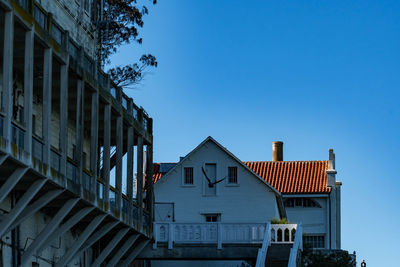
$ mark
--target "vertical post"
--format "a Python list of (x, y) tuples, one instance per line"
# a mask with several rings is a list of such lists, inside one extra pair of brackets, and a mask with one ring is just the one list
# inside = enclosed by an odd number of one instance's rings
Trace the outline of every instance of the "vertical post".
[(168, 240), (168, 249), (172, 249), (173, 248), (174, 228), (174, 224), (171, 222), (169, 222), (169, 228), (168, 235), (169, 233)]
[[(24, 119), (26, 130), (25, 139), (24, 141), (25, 145), (25, 149), (31, 156), (32, 152), (32, 117), (33, 83), (33, 63), (34, 35), (34, 31), (31, 29), (25, 33), (25, 48), (24, 71)], [(28, 159), (31, 160), (31, 157)]]
[(13, 50), (14, 28), (14, 16), (12, 11), (8, 11), (10, 12), (5, 12), (4, 19), (4, 36), (3, 71), (3, 100), (2, 98), (3, 105), (3, 109), (5, 114), (5, 118), (3, 128), (3, 135), (6, 139), (11, 140), (11, 129), (12, 107), (13, 81)]
[(140, 133), (137, 138), (137, 190), (137, 201), (139, 209), (138, 210), (138, 218), (140, 227), (144, 226), (143, 225), (143, 137)]
[(218, 228), (217, 233), (217, 249), (220, 249), (218, 250), (222, 249), (222, 226), (220, 222), (218, 222), (217, 225)]
[(117, 194), (116, 198), (117, 204), (117, 208), (120, 212), (121, 211), (122, 193), (122, 166), (123, 144), (123, 119), (121, 114), (120, 113), (117, 117), (116, 124), (116, 136), (117, 140), (116, 141), (116, 184)]
[(153, 179), (153, 144), (149, 144), (151, 145), (147, 145), (147, 149), (146, 156), (147, 157), (146, 162), (147, 165), (146, 170), (146, 207), (149, 212), (150, 216), (150, 222), (152, 222), (154, 217), (154, 206), (153, 208), (154, 202)]
[[(127, 173), (126, 182), (127, 186), (128, 206), (128, 211), (129, 221), (132, 225), (133, 223), (133, 215), (132, 211), (133, 211), (132, 207), (133, 203), (133, 170), (134, 151), (133, 147), (134, 143), (134, 133), (133, 126), (130, 125), (128, 128), (127, 135)], [(133, 114), (132, 113), (133, 104), (131, 99), (128, 104), (128, 108), (129, 114)]]
[(77, 179), (80, 186), (80, 191), (82, 195), (83, 190), (82, 179), (82, 169), (83, 161), (82, 163), (83, 147), (83, 131), (84, 115), (83, 113), (84, 109), (83, 104), (84, 106), (83, 100), (84, 102), (84, 81), (78, 78), (77, 83), (77, 97), (76, 110), (77, 108), (76, 115), (76, 153), (77, 171), (78, 171), (77, 175)]
[(66, 172), (68, 141), (68, 88), (69, 76), (68, 72), (69, 66), (69, 58), (68, 56), (66, 64), (61, 65), (60, 70), (60, 150), (61, 154), (60, 169), (60, 173), (65, 176)]
[[(46, 165), (49, 171), (51, 161), (50, 157), (51, 139), (51, 113), (52, 91), (52, 49), (47, 47), (44, 51), (43, 81), (43, 130), (44, 151), (43, 160)], [(50, 173), (48, 171), (48, 176)]]
[(104, 200), (108, 210), (110, 207), (109, 195), (110, 185), (110, 148), (111, 126), (111, 107), (110, 103), (107, 103), (104, 108), (104, 137), (103, 158), (103, 177), (105, 181), (104, 194)]
[(97, 192), (96, 188), (97, 178), (97, 173), (98, 151), (98, 139), (99, 117), (99, 109), (98, 105), (99, 99), (98, 91), (97, 91), (93, 93), (92, 92), (91, 111), (91, 123), (90, 156), (90, 166), (92, 174), (92, 181), (90, 191), (96, 196)]

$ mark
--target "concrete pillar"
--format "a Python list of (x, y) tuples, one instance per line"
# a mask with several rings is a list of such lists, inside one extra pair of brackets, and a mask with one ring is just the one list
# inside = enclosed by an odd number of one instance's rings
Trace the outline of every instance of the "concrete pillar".
[[(51, 160), (50, 156), (51, 140), (51, 118), (52, 86), (52, 49), (47, 47), (44, 51), (43, 74), (43, 134), (43, 139), (44, 143), (43, 152), (43, 159), (44, 163), (48, 166), (48, 170), (50, 170), (50, 164)], [(51, 173), (48, 171), (48, 175)]]
[(60, 72), (60, 150), (61, 154), (60, 169), (61, 174), (65, 176), (66, 174), (67, 153), (68, 143), (68, 87), (69, 77), (68, 73), (69, 65), (69, 57), (68, 57), (66, 64), (60, 66)]
[(79, 183), (81, 189), (81, 193), (83, 192), (82, 173), (82, 167), (83, 161), (82, 163), (83, 149), (83, 138), (84, 108), (84, 81), (79, 79), (77, 81), (77, 88), (76, 119), (76, 160), (78, 173), (77, 174), (77, 179)]
[(91, 111), (91, 132), (90, 155), (90, 166), (92, 174), (91, 192), (93, 192), (96, 197), (97, 192), (96, 188), (97, 178), (97, 174), (98, 152), (98, 139), (99, 117), (99, 95), (97, 91), (93, 93), (92, 92)]
[(116, 198), (117, 204), (117, 208), (120, 212), (121, 211), (122, 191), (122, 167), (123, 145), (123, 119), (121, 114), (117, 117), (116, 124), (116, 155), (116, 184), (117, 194)]
[[(33, 62), (34, 40), (34, 31), (30, 30), (25, 33), (25, 47), (24, 70), (24, 121), (26, 130), (24, 143), (25, 145), (25, 149), (31, 156), (32, 152), (32, 122), (33, 88)], [(28, 159), (31, 160), (31, 157)]]
[(103, 158), (103, 178), (105, 181), (104, 196), (104, 200), (106, 204), (107, 209), (111, 208), (110, 207), (109, 195), (110, 187), (110, 149), (111, 127), (111, 106), (108, 102), (104, 108), (104, 137)]
[(154, 207), (153, 205), (154, 201), (153, 180), (153, 145), (147, 145), (146, 158), (147, 156), (146, 163), (147, 164), (146, 171), (146, 191), (147, 189), (146, 198), (146, 208), (149, 212), (150, 216), (150, 222), (152, 222), (154, 217)]
[(14, 28), (14, 16), (12, 11), (4, 12), (4, 35), (3, 68), (3, 110), (5, 114), (3, 130), (3, 135), (6, 139), (11, 140), (11, 129), (12, 107), (13, 81), (13, 50)]
[(132, 207), (133, 203), (133, 183), (134, 175), (133, 177), (134, 157), (134, 131), (132, 126), (129, 126), (127, 133), (127, 147), (127, 176), (126, 178), (128, 202), (128, 207), (129, 223), (133, 223), (133, 211)]
[(138, 213), (139, 226), (143, 224), (143, 136), (139, 134), (137, 138), (137, 190), (137, 203), (139, 208)]

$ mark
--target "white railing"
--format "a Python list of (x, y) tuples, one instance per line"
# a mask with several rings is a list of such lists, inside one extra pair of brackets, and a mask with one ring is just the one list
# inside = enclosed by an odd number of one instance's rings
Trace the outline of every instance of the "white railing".
[[(289, 224), (281, 225), (265, 223), (182, 223), (170, 222), (160, 223), (154, 222), (154, 237), (155, 239), (154, 248), (156, 248), (158, 242), (167, 242), (169, 250), (173, 248), (173, 243), (178, 244), (187, 244), (191, 243), (204, 244), (217, 244), (218, 249), (222, 249), (222, 244), (261, 244), (266, 241), (268, 246), (271, 243), (293, 243), (294, 238), (294, 234), (296, 230), (296, 224)], [(270, 229), (267, 234), (266, 233), (265, 229)], [(266, 236), (269, 238), (266, 240)]]
[(303, 249), (302, 230), (301, 223), (299, 223), (297, 227), (296, 234), (295, 233), (294, 243), (290, 251), (290, 255), (288, 265), (288, 267), (296, 267), (297, 261), (298, 252)]
[(258, 251), (256, 263), (256, 267), (258, 267), (265, 266), (265, 262), (269, 245), (270, 245), (270, 234), (271, 224), (269, 223), (267, 223), (266, 229), (268, 230), (266, 231), (265, 232), (264, 239), (262, 245), (262, 246)]
[(291, 244), (294, 242), (295, 233), (296, 233), (297, 224), (271, 224), (271, 242), (272, 244), (276, 243)]

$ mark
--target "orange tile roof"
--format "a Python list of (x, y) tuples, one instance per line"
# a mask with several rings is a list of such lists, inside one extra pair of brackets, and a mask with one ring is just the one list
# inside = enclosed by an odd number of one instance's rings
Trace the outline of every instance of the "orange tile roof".
[(162, 173), (160, 171), (160, 165), (162, 164), (158, 163), (153, 163), (153, 183), (155, 183), (159, 180), (161, 179), (162, 175)]
[(283, 161), (279, 162), (265, 161), (243, 162), (258, 175), (273, 187), (283, 194), (306, 194), (329, 193), (330, 189), (327, 185), (327, 176), (326, 171), (328, 167), (328, 161)]
[[(327, 186), (327, 176), (326, 171), (328, 167), (328, 161), (283, 161), (279, 162), (265, 161), (251, 161), (247, 162), (242, 162), (274, 188), (283, 194), (311, 194), (328, 193), (332, 190)], [(153, 163), (153, 179), (154, 183), (161, 179), (163, 173), (160, 172), (161, 163)]]

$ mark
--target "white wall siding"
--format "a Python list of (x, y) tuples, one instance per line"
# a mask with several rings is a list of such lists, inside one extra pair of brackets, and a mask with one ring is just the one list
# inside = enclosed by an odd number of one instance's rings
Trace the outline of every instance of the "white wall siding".
[(306, 234), (321, 234), (325, 235), (325, 239), (327, 240), (327, 234), (328, 224), (327, 220), (328, 216), (328, 206), (326, 201), (327, 197), (316, 197), (311, 199), (317, 202), (322, 208), (314, 207), (286, 207), (286, 211), (289, 221), (297, 223), (300, 222), (302, 223), (303, 231)]
[[(258, 222), (263, 223), (275, 217), (279, 219), (279, 213), (276, 201), (276, 194), (269, 189), (266, 185), (250, 172), (211, 141), (208, 141), (187, 159), (183, 161), (181, 166), (177, 166), (173, 171), (161, 179), (155, 186), (155, 192), (156, 202), (175, 202), (175, 220), (178, 222), (204, 222), (204, 216), (201, 214), (212, 213), (221, 213), (221, 222)], [(217, 189), (216, 196), (204, 196), (204, 190), (207, 185), (201, 169), (205, 163), (216, 163), (217, 167), (217, 180), (224, 178), (228, 175), (228, 166), (238, 166), (238, 186), (232, 186), (228, 185), (226, 180), (216, 185)], [(183, 186), (183, 167), (194, 167), (194, 186)]]

